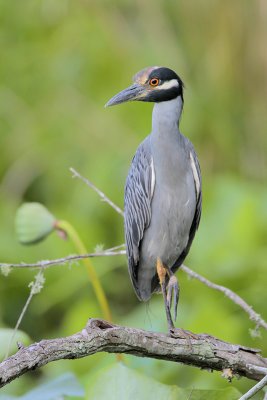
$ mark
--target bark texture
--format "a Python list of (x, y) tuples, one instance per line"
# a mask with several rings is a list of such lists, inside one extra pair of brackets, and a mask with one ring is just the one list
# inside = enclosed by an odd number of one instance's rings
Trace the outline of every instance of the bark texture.
[(17, 353), (0, 363), (0, 387), (1, 387), (31, 370), (39, 368), (53, 361), (64, 359), (76, 359), (94, 354), (98, 352), (119, 353), (125, 353), (140, 357), (149, 357), (181, 363), (210, 370), (227, 371), (228, 378), (232, 375), (244, 376), (250, 379), (259, 380), (266, 374), (267, 359), (260, 356), (259, 350), (225, 342), (206, 334), (194, 335), (194, 338), (189, 341), (181, 337), (171, 337), (165, 334), (157, 333), (115, 325), (100, 319), (90, 319), (86, 327), (81, 331), (68, 337), (44, 340), (26, 347), (20, 345)]

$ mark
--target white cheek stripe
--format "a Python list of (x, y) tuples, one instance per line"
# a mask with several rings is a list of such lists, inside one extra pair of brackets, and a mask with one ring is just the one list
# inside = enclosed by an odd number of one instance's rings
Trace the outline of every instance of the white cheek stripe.
[(175, 87), (179, 87), (179, 84), (177, 80), (176, 79), (172, 79), (172, 80), (165, 82), (162, 84), (156, 87), (154, 87), (154, 89), (161, 90), (170, 89)]
[(193, 175), (196, 187), (197, 198), (199, 197), (200, 191), (200, 181), (197, 170), (192, 153), (190, 151), (190, 159)]

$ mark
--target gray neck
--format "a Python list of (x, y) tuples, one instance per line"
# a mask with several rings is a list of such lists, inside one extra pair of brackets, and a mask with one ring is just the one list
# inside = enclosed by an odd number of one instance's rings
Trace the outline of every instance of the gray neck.
[(178, 97), (172, 100), (163, 102), (155, 103), (153, 110), (152, 119), (152, 135), (157, 134), (169, 132), (177, 132), (179, 126), (179, 122), (181, 115), (183, 106), (183, 102), (180, 95)]

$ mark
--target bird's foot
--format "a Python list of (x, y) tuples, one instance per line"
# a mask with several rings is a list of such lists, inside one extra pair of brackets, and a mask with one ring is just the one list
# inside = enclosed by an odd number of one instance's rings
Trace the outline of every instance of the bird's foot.
[(171, 309), (172, 303), (172, 299), (174, 299), (174, 321), (176, 321), (177, 315), (177, 310), (179, 298), (179, 288), (178, 281), (174, 274), (172, 274), (169, 279), (168, 285), (167, 288), (167, 305), (170, 311)]
[(190, 331), (179, 328), (178, 328), (173, 327), (169, 328), (169, 335), (173, 338), (181, 339), (185, 339), (189, 348), (190, 348), (190, 351), (193, 351), (192, 342), (192, 340), (196, 340), (198, 339), (198, 335), (195, 334)]
[(169, 332), (170, 336), (176, 338), (185, 339), (189, 338), (195, 340), (199, 339), (198, 338), (198, 335), (195, 334), (190, 331), (182, 329), (182, 328), (171, 327), (169, 330)]

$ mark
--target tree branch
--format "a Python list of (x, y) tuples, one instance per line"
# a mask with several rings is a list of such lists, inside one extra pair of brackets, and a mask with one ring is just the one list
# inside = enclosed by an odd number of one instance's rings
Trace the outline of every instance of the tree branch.
[(74, 168), (70, 168), (70, 170), (72, 173), (73, 178), (79, 177), (78, 178), (80, 179), (85, 183), (98, 194), (103, 201), (108, 203), (116, 212), (122, 216), (124, 216), (124, 211), (113, 202), (99, 189), (90, 181), (86, 178), (79, 174)]
[(240, 307), (249, 315), (250, 319), (256, 323), (256, 327), (260, 326), (267, 330), (267, 323), (259, 314), (254, 311), (252, 307), (247, 304), (241, 297), (231, 290), (230, 289), (220, 285), (214, 283), (210, 281), (201, 275), (190, 269), (184, 265), (183, 265), (179, 268), (182, 270), (189, 276), (193, 278), (198, 280), (210, 288), (222, 292), (227, 297)]
[(261, 382), (259, 382), (254, 386), (246, 393), (241, 397), (240, 398), (239, 400), (247, 400), (253, 397), (255, 397), (253, 396), (267, 385), (267, 375), (264, 375), (266, 376), (259, 381)]
[[(117, 248), (113, 248), (111, 249), (106, 250), (99, 252), (91, 253), (79, 255), (71, 255), (64, 257), (56, 259), (50, 260), (41, 260), (34, 263), (23, 263), (25, 262), (17, 263), (0, 263), (0, 268), (45, 268), (50, 267), (54, 265), (62, 265), (68, 263), (66, 262), (79, 261), (80, 259), (89, 258), (109, 256), (113, 256), (122, 255), (126, 254), (125, 250), (114, 250)], [(118, 246), (116, 247), (120, 247), (122, 246)]]
[(185, 338), (173, 338), (165, 334), (152, 332), (115, 325), (99, 319), (90, 319), (86, 327), (81, 331), (71, 336), (56, 339), (44, 340), (26, 347), (20, 347), (18, 352), (0, 364), (0, 388), (6, 384), (31, 370), (39, 368), (53, 361), (64, 359), (77, 359), (100, 352), (131, 354), (140, 357), (147, 357), (177, 362), (205, 369), (222, 371), (229, 368), (233, 374), (244, 376), (250, 379), (261, 380), (266, 373), (267, 359), (260, 356), (258, 350), (225, 342), (206, 334), (196, 335), (196, 339), (191, 339), (190, 345)]

